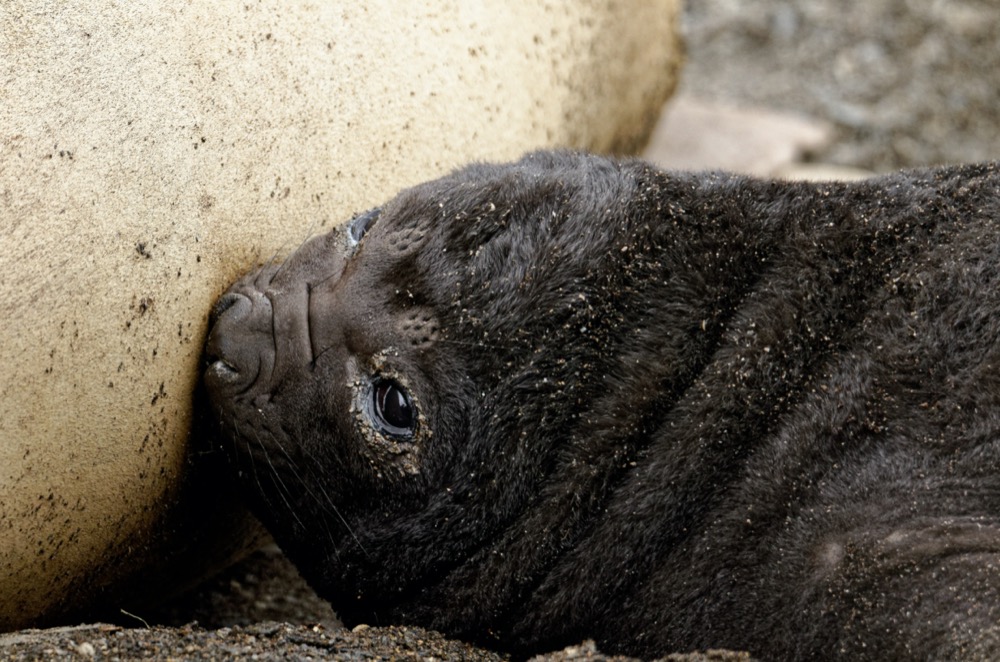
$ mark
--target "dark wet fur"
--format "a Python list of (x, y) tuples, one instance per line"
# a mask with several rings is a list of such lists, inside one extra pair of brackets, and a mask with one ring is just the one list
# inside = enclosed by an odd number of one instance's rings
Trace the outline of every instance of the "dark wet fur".
[[(337, 236), (313, 240), (290, 258), (274, 295), (311, 282), (311, 327), (312, 354), (276, 371), (257, 404), (213, 394), (213, 405), (256, 510), (303, 573), (348, 624), (414, 623), (521, 655), (595, 638), (601, 650), (646, 656), (705, 648), (745, 649), (765, 659), (991, 658), (1000, 655), (1000, 178), (996, 163), (906, 172), (859, 183), (784, 183), (713, 173), (664, 173), (642, 162), (538, 152), (513, 165), (475, 165), (409, 190), (387, 204), (354, 256), (330, 266)], [(404, 473), (375, 451), (349, 410), (348, 358), (365, 366), (392, 347), (380, 370), (404, 377), (424, 416), (417, 473)]]

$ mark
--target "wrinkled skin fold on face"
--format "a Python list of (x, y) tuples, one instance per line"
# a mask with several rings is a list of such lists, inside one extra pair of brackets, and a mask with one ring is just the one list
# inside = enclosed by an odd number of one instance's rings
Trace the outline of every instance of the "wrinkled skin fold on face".
[(765, 659), (971, 657), (1000, 653), (1000, 230), (1000, 176), (996, 163), (913, 171), (848, 184), (764, 181), (726, 174), (662, 172), (640, 161), (541, 151), (510, 165), (477, 164), (404, 192), (340, 230), (312, 239), (279, 264), (268, 265), (238, 281), (215, 307), (206, 352), (205, 383), (223, 447), (256, 512), (309, 581), (349, 623), (415, 623), (519, 655), (595, 638), (601, 650), (645, 656), (707, 648), (745, 649)]

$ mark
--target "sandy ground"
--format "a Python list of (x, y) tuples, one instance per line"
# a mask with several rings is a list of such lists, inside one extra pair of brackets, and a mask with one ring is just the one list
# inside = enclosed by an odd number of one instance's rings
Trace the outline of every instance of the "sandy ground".
[[(381, 628), (330, 629), (317, 625), (296, 625), (285, 623), (265, 622), (249, 626), (236, 626), (209, 630), (193, 625), (174, 627), (156, 626), (140, 629), (101, 624), (24, 631), (0, 636), (0, 659), (21, 661), (48, 660), (200, 660), (275, 659), (310, 660), (333, 659), (362, 660), (461, 660), (469, 662), (500, 662), (504, 657), (448, 639), (437, 633), (416, 628), (385, 627)], [(605, 656), (599, 653), (590, 641), (558, 652), (533, 659), (539, 662), (626, 660), (631, 658)], [(749, 656), (725, 651), (710, 651), (702, 654), (669, 655), (661, 659), (669, 662), (749, 662)]]
[[(686, 167), (724, 167), (762, 174), (783, 174), (802, 165), (829, 164), (874, 172), (901, 167), (1000, 158), (1000, 17), (1000, 4), (989, 0), (819, 0), (735, 2), (731, 0), (689, 0), (684, 26), (688, 42), (688, 62), (676, 102), (667, 109), (664, 127), (646, 156), (666, 165)], [(0, 659), (226, 659), (252, 656), (309, 659), (338, 657), (419, 658), (493, 660), (496, 656), (418, 629), (368, 628), (353, 632), (341, 629), (332, 610), (309, 589), (279, 551), (272, 547), (258, 552), (192, 592), (157, 607), (99, 616), (115, 623), (0, 635)], [(550, 659), (604, 659), (589, 645), (554, 654)], [(738, 654), (718, 654), (671, 659), (748, 659)]]

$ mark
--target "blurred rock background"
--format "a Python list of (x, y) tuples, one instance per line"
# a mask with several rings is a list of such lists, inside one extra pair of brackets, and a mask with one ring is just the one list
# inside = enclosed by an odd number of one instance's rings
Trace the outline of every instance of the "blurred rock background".
[(688, 56), (678, 93), (668, 106), (666, 120), (646, 156), (670, 166), (722, 166), (764, 174), (784, 174), (781, 160), (882, 172), (898, 168), (1000, 158), (1000, 3), (990, 0), (762, 0), (688, 0), (683, 17)]

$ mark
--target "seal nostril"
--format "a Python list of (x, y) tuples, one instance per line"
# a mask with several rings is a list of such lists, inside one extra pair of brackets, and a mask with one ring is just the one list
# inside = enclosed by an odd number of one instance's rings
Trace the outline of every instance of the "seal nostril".
[(210, 331), (206, 346), (204, 358), (206, 367), (217, 373), (231, 376), (239, 373), (238, 361), (233, 358), (234, 346), (232, 340), (234, 329), (238, 329), (242, 315), (233, 308), (251, 309), (250, 299), (245, 295), (233, 292), (228, 292), (220, 297), (212, 308), (209, 317), (209, 325)]
[(242, 300), (250, 301), (246, 296), (233, 292), (228, 292), (219, 298), (211, 310), (209, 320), (210, 326), (214, 326), (222, 315), (233, 306)]
[(268, 299), (264, 294), (248, 289), (241, 291), (230, 291), (222, 295), (214, 305), (209, 315), (210, 327), (203, 355), (203, 375), (210, 399), (237, 397), (256, 383), (264, 360), (270, 366), (273, 362), (273, 353), (267, 358), (273, 345), (272, 332), (272, 310)]
[(225, 381), (234, 381), (240, 377), (240, 370), (222, 358), (210, 357), (207, 361), (206, 374), (214, 376), (219, 379)]

